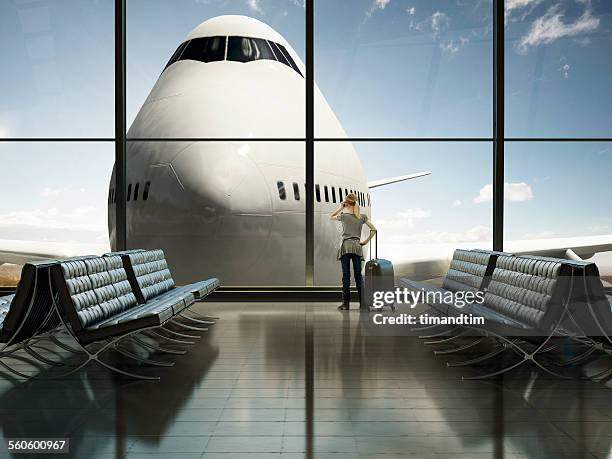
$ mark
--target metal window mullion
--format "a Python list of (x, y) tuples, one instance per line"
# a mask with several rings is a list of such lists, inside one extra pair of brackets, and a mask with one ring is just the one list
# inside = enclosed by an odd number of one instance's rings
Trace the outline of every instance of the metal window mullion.
[(505, 31), (504, 0), (494, 0), (493, 13), (493, 73), (494, 77), (493, 86), (493, 202), (493, 250), (503, 251), (504, 227), (504, 161), (505, 157), (504, 146), (505, 128), (504, 123), (505, 99), (504, 101), (505, 65), (504, 43)]
[(126, 50), (126, 0), (115, 0), (115, 140), (115, 186), (116, 190), (115, 213), (115, 250), (125, 250), (127, 245), (126, 176), (127, 178), (126, 167), (127, 163), (126, 158)]
[(314, 0), (308, 0), (305, 2), (306, 54), (305, 100), (306, 113), (305, 138), (306, 136), (305, 161), (306, 189), (305, 212), (305, 286), (314, 286), (314, 165), (314, 47)]

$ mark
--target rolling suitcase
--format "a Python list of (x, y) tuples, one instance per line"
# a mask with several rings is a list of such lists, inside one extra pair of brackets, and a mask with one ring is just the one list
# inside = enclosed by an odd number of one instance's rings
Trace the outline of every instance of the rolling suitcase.
[[(364, 273), (365, 279), (365, 285), (363, 303), (361, 307), (368, 311), (381, 309), (374, 307), (373, 297), (374, 292), (387, 291), (395, 291), (394, 274), (393, 264), (388, 260), (378, 258), (377, 249), (377, 233), (374, 238), (375, 244), (375, 254), (373, 259), (371, 258), (365, 265)], [(395, 303), (387, 305), (393, 310), (395, 310)], [(373, 252), (370, 249), (370, 258)]]

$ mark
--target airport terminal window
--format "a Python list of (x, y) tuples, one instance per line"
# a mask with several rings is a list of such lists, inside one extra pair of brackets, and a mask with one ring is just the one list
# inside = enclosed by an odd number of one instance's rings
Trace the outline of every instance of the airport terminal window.
[(315, 186), (315, 193), (317, 202), (321, 202), (321, 198), (320, 187), (317, 183)]
[(143, 192), (143, 200), (147, 200), (149, 195), (150, 183), (151, 182), (146, 182), (145, 185)]
[(190, 40), (182, 53), (177, 60), (193, 60), (207, 63), (208, 62), (224, 61), (225, 56), (225, 47), (226, 37), (222, 36), (214, 36), (212, 37), (206, 37)]
[(286, 191), (285, 189), (284, 182), (278, 180), (277, 185), (279, 196), (279, 198), (282, 200), (286, 200)]
[(300, 200), (300, 198), (299, 187), (297, 183), (293, 183), (294, 196), (295, 200)]

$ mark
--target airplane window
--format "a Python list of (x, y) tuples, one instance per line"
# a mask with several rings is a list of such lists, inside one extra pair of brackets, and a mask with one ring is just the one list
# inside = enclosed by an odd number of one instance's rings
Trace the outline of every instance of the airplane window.
[(215, 36), (211, 37), (207, 37), (197, 38), (190, 41), (188, 43), (178, 60), (193, 60), (203, 62), (208, 62), (223, 61), (225, 57), (225, 53), (226, 37), (222, 36)]
[(284, 183), (285, 182), (279, 181), (278, 180), (277, 185), (279, 196), (279, 198), (282, 200), (286, 200), (286, 193)]
[(143, 191), (143, 200), (147, 200), (149, 195), (150, 183), (151, 182), (146, 182), (145, 187)]
[(371, 204), (369, 192), (367, 196), (368, 200), (368, 207), (371, 207)]
[(287, 50), (284, 46), (280, 44), (276, 44), (276, 45), (281, 51), (288, 62), (289, 66), (293, 68), (296, 72), (302, 76), (303, 76), (292, 57), (290, 55)]
[(136, 183), (134, 190), (134, 200), (135, 202), (138, 198), (139, 190), (139, 183)]
[(332, 199), (333, 203), (336, 203), (336, 194), (335, 187), (332, 186), (331, 188), (332, 194)]
[(303, 75), (300, 71), (295, 63), (289, 54), (284, 46), (271, 41), (268, 41), (278, 61), (294, 69), (299, 75), (303, 77)]
[(317, 183), (315, 186), (315, 190), (316, 198), (317, 202), (321, 202), (321, 198), (320, 187)]
[(345, 196), (348, 196), (349, 192), (346, 188), (345, 190), (344, 188)]
[(294, 196), (295, 200), (298, 200), (299, 202), (300, 198), (299, 187), (297, 183), (294, 182), (293, 184)]
[(164, 70), (168, 67), (174, 63), (179, 60), (185, 48), (189, 42), (190, 41), (186, 41), (179, 46), (168, 62)]
[(241, 37), (229, 36), (228, 47), (227, 60), (232, 61), (247, 62), (264, 59), (275, 60), (275, 58), (269, 45), (265, 40), (256, 38)]
[(339, 201), (342, 202), (343, 200), (343, 193), (341, 188), (338, 188), (339, 194)]
[(127, 195), (127, 201), (130, 201), (131, 197), (131, 194), (132, 184), (128, 184)]
[(325, 202), (329, 202), (329, 197), (328, 186), (324, 186), (324, 190)]

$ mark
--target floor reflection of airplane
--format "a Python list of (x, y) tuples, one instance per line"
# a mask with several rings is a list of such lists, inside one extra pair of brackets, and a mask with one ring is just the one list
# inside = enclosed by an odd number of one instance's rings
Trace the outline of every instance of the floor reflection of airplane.
[[(257, 138), (303, 138), (305, 134), (305, 92), (304, 65), (287, 41), (270, 27), (254, 19), (241, 16), (221, 16), (209, 20), (194, 29), (179, 46), (160, 76), (128, 132), (130, 139), (146, 138), (253, 139), (246, 141), (131, 141), (128, 145), (127, 172), (128, 241), (131, 247), (163, 247), (179, 282), (189, 282), (214, 273), (227, 285), (299, 285), (304, 283), (305, 224), (304, 219), (305, 143), (297, 141), (256, 141)], [(318, 142), (315, 153), (315, 282), (318, 286), (339, 284), (338, 264), (334, 255), (339, 238), (338, 227), (327, 218), (348, 192), (357, 192), (364, 213), (371, 215), (370, 189), (429, 174), (425, 172), (369, 182), (351, 142)], [(405, 253), (389, 253), (398, 274), (417, 274), (427, 277), (443, 274), (454, 248), (449, 245), (421, 246), (421, 253), (404, 247)], [(517, 251), (537, 249), (551, 255), (585, 256), (612, 249), (612, 235), (593, 238), (527, 241), (510, 248)], [(17, 244), (0, 241), (0, 261), (6, 262), (66, 254), (61, 246)], [(315, 87), (316, 137), (347, 138), (346, 133), (320, 91)], [(109, 232), (113, 249), (115, 236), (114, 215), (115, 191), (112, 178), (109, 194)]]

